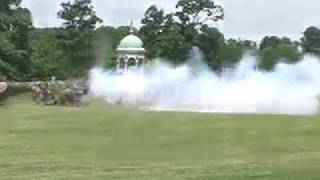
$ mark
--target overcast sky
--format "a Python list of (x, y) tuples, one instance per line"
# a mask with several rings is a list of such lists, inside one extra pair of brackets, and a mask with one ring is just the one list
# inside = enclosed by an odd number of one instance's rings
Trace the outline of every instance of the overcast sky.
[[(294, 39), (300, 38), (303, 30), (310, 25), (316, 26), (320, 26), (320, 0), (218, 0), (218, 2), (224, 6), (226, 15), (222, 24), (218, 25), (221, 30), (228, 37), (258, 40), (267, 35), (272, 35), (287, 36)], [(140, 21), (143, 16), (145, 11), (150, 5), (155, 4), (167, 11), (172, 11), (177, 0), (93, 0), (98, 16), (103, 19), (105, 25), (128, 25), (131, 19), (135, 21), (135, 25), (139, 25)], [(60, 26), (62, 22), (57, 19), (56, 11), (58, 11), (60, 2), (68, 0), (23, 0), (23, 5), (31, 10), (33, 14), (34, 22), (35, 26), (40, 27), (45, 27)]]

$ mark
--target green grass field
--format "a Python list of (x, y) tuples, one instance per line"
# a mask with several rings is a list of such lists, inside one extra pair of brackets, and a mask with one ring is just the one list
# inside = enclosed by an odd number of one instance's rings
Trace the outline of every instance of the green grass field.
[(316, 180), (320, 179), (320, 120), (319, 116), (305, 117), (299, 117), (275, 115), (243, 115), (147, 112), (141, 112), (133, 108), (125, 107), (114, 107), (97, 102), (88, 106), (76, 108), (66, 107), (46, 107), (34, 105), (26, 94), (9, 99), (4, 105), (0, 105), (0, 180), (87, 180), (91, 179), (130, 180), (242, 180), (258, 179), (287, 180), (291, 179)]

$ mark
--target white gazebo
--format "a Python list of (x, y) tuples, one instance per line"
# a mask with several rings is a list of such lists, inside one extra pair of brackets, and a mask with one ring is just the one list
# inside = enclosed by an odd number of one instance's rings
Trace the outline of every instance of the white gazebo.
[(121, 41), (117, 49), (117, 56), (118, 54), (117, 63), (117, 70), (126, 70), (131, 67), (139, 67), (146, 62), (145, 57), (145, 50), (143, 47), (143, 43), (141, 39), (137, 36), (133, 34), (133, 29), (131, 24), (131, 29), (130, 34), (123, 39)]

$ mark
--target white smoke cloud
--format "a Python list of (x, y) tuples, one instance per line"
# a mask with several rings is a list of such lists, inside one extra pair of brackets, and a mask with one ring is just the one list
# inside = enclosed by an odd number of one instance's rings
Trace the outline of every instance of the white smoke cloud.
[(135, 104), (140, 107), (148, 110), (161, 111), (177, 111), (210, 112), (247, 113), (260, 113), (302, 115), (307, 115), (316, 113), (318, 109), (318, 96), (320, 92), (320, 64), (317, 58), (310, 56), (305, 56), (302, 61), (296, 64), (278, 64), (273, 72), (262, 72), (256, 69), (256, 58), (252, 56), (246, 56), (242, 60), (235, 68), (218, 75), (207, 68), (203, 66), (186, 64), (177, 68), (171, 66), (160, 61), (157, 61), (140, 69), (132, 69), (120, 75), (113, 72), (98, 68), (91, 70), (91, 79), (90, 86), (91, 90), (97, 97), (101, 97), (112, 103), (119, 102), (126, 104)]

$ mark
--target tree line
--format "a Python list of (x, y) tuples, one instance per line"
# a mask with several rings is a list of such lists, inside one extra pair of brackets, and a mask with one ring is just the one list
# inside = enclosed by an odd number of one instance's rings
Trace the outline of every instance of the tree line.
[[(49, 79), (53, 76), (59, 79), (79, 78), (87, 75), (88, 70), (96, 64), (103, 65), (109, 68), (115, 67), (116, 59), (116, 49), (121, 39), (130, 33), (130, 27), (126, 26), (115, 27), (109, 26), (97, 26), (104, 21), (96, 15), (91, 0), (77, 0), (61, 3), (61, 7), (56, 16), (64, 21), (60, 28), (34, 28), (32, 21), (32, 13), (26, 8), (21, 7), (21, 0), (2, 0), (0, 7), (0, 81), (22, 81), (45, 80)], [(218, 71), (233, 67), (248, 52), (259, 57), (259, 68), (266, 71), (272, 70), (278, 62), (294, 63), (300, 60), (303, 53), (312, 53), (320, 56), (320, 29), (316, 27), (310, 27), (305, 30), (300, 41), (293, 41), (286, 37), (266, 36), (259, 44), (249, 40), (227, 39), (221, 31), (214, 26), (215, 23), (224, 19), (224, 8), (211, 0), (178, 0), (175, 11), (168, 13), (154, 5), (147, 9), (144, 17), (141, 21), (142, 26), (138, 29), (134, 28), (134, 33), (142, 38), (149, 59), (160, 57), (175, 65), (183, 64), (188, 58), (188, 52), (193, 46), (197, 46), (203, 51), (205, 59), (211, 69)]]

